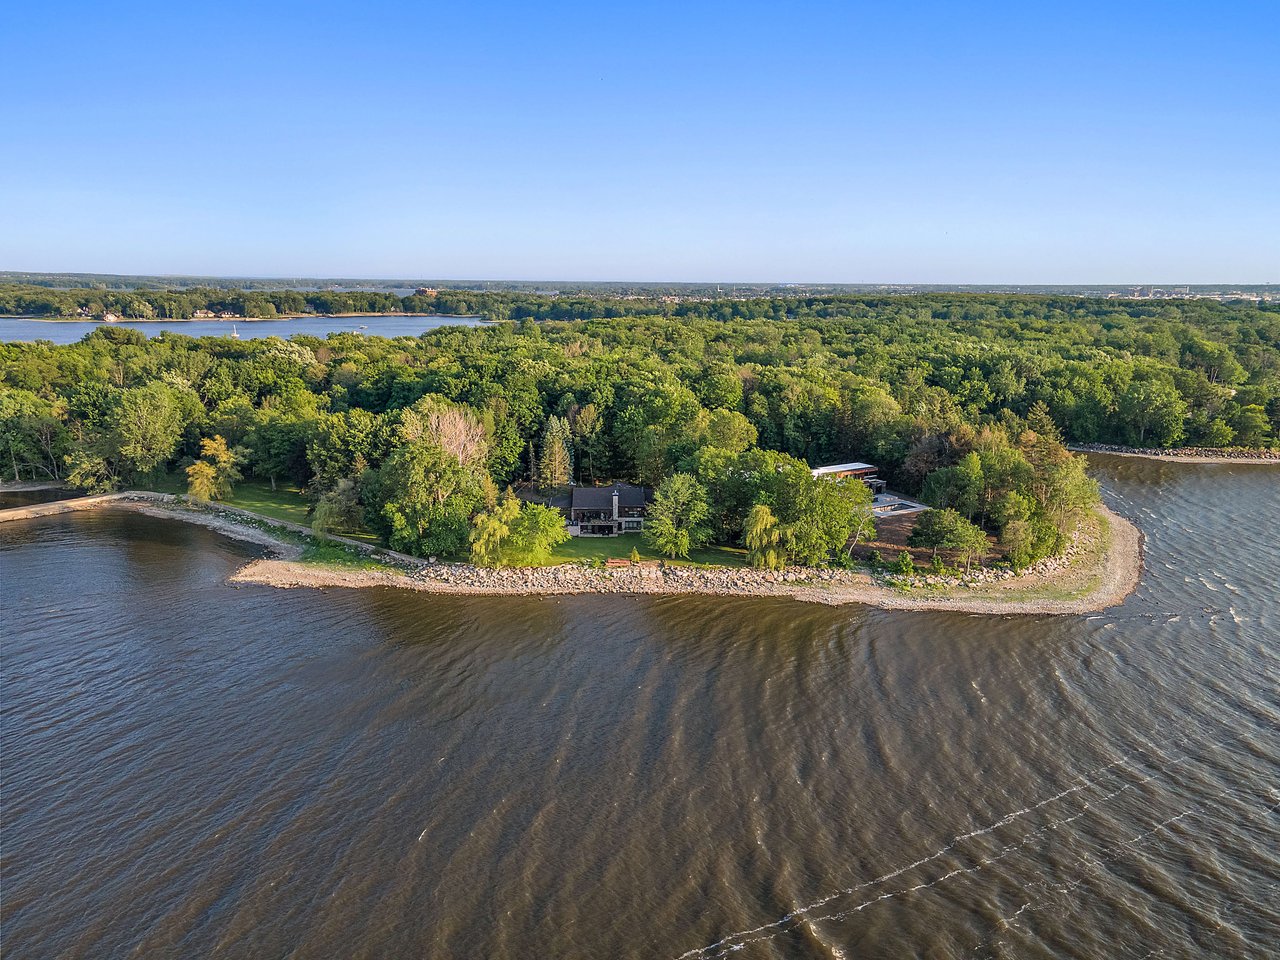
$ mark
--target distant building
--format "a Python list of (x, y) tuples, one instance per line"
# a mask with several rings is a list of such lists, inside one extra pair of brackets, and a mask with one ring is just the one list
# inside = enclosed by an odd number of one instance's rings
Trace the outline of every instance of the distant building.
[(860, 462), (851, 462), (817, 467), (811, 469), (812, 474), (815, 479), (827, 479), (841, 481), (852, 478), (859, 479), (870, 488), (873, 493), (882, 493), (887, 486), (886, 482), (877, 478), (878, 468), (871, 464)]
[(612, 536), (642, 531), (648, 505), (652, 498), (652, 491), (648, 488), (621, 483), (603, 487), (573, 487), (570, 498), (568, 531), (575, 536)]
[(424, 287), (420, 287), (415, 290), (415, 295), (424, 296), (434, 296), (437, 292), (437, 288)]

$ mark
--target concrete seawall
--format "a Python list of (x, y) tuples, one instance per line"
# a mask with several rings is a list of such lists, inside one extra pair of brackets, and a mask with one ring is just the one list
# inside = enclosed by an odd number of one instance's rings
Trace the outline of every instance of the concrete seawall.
[(173, 495), (138, 491), (78, 497), (15, 507), (0, 510), (0, 523), (11, 521), (30, 519), (93, 509), (109, 504), (147, 501), (173, 503), (176, 499)]

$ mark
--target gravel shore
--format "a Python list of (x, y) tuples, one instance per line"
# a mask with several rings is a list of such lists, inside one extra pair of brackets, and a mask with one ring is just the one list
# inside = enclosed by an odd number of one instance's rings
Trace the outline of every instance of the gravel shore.
[[(442, 594), (484, 596), (552, 596), (578, 594), (680, 595), (779, 597), (829, 605), (859, 604), (894, 610), (939, 610), (998, 615), (1014, 614), (1067, 615), (1092, 612), (1121, 603), (1137, 586), (1142, 568), (1142, 536), (1133, 524), (1104, 507), (1099, 509), (1109, 527), (1109, 543), (1105, 550), (1086, 551), (1094, 561), (1052, 563), (1019, 576), (996, 577), (934, 591), (906, 592), (865, 572), (794, 568), (774, 573), (745, 569), (708, 569), (678, 566), (595, 569), (577, 564), (493, 571), (462, 564), (423, 564), (404, 572), (354, 569), (297, 562), (289, 559), (264, 559), (251, 562), (229, 578), (232, 583), (265, 585), (282, 588), (344, 588), (382, 586)], [(1036, 597), (1038, 589), (1053, 596)]]
[(1157, 448), (1137, 448), (1099, 444), (1069, 445), (1071, 451), (1085, 453), (1098, 453), (1126, 457), (1131, 457), (1192, 464), (1234, 464), (1257, 465), (1280, 465), (1280, 450), (1272, 450), (1245, 448), (1228, 448), (1224, 449), (1195, 447), (1165, 449)]

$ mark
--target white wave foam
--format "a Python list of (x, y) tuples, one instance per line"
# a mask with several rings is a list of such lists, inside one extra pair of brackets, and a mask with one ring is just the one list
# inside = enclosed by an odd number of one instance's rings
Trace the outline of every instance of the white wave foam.
[[(1048, 831), (1079, 819), (1095, 803), (1102, 803), (1125, 791), (1154, 779), (1156, 774), (1131, 782), (1095, 801), (1085, 804), (1072, 816), (1052, 822), (1026, 835), (1017, 842), (1002, 849), (999, 853), (968, 868), (958, 868), (930, 882), (886, 893), (834, 914), (814, 916), (814, 912), (838, 899), (881, 884), (941, 858), (965, 841), (989, 834), (1037, 810), (1097, 785), (1109, 772), (1117, 768), (1132, 769), (1136, 756), (1131, 755), (1077, 776), (1078, 783), (1038, 802), (1016, 810), (985, 826), (955, 837), (934, 853), (866, 882), (837, 891), (803, 906), (772, 922), (726, 935), (714, 943), (687, 951), (676, 960), (690, 960), (697, 957), (711, 958), (740, 950), (748, 943), (773, 938), (793, 922), (803, 920), (810, 922), (842, 918), (888, 899), (929, 888), (961, 874), (974, 873), (1003, 858)], [(1161, 745), (1186, 743), (1184, 737), (1166, 739)], [(1183, 756), (1168, 762), (1160, 772), (1188, 758)]]

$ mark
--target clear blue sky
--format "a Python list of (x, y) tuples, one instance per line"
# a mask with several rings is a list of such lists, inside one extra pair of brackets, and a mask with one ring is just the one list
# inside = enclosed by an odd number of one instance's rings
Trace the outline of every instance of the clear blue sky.
[(7, 142), (0, 150), (0, 269), (142, 273), (474, 278), (1017, 283), (1280, 281), (1280, 2), (1034, 2), (654, 3), (101, 3), (18, 0), (5, 6), (0, 91)]

